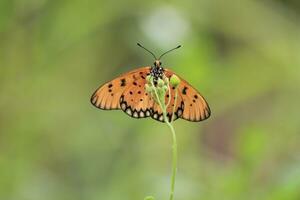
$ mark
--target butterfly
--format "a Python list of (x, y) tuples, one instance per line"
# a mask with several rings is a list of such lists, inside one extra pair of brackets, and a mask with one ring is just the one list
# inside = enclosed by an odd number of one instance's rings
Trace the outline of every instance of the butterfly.
[[(93, 94), (90, 101), (96, 107), (105, 110), (112, 110), (121, 109), (128, 115), (134, 118), (145, 118), (150, 117), (160, 122), (164, 122), (164, 119), (162, 111), (160, 107), (156, 102), (151, 95), (147, 93), (145, 86), (147, 82), (146, 77), (151, 75), (156, 85), (159, 78), (162, 79), (164, 75), (169, 79), (173, 74), (176, 75), (172, 70), (163, 68), (160, 60), (162, 56), (172, 51), (181, 47), (180, 45), (164, 53), (157, 59), (153, 53), (138, 43), (139, 46), (152, 54), (155, 59), (153, 66), (147, 66), (136, 69), (126, 73), (100, 86)], [(190, 121), (196, 122), (204, 120), (210, 116), (211, 112), (208, 104), (202, 95), (192, 86), (188, 82), (177, 75), (180, 79), (180, 83), (178, 87), (170, 87), (170, 91), (166, 92), (165, 101), (170, 103), (166, 110), (169, 121), (171, 120), (173, 114), (173, 120), (180, 118)], [(175, 102), (175, 89), (178, 90), (178, 95), (176, 103)], [(175, 104), (175, 108), (173, 113), (174, 104)]]

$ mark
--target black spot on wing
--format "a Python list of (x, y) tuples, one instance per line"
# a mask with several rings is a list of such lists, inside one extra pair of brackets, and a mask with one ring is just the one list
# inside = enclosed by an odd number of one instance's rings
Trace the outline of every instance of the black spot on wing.
[(124, 77), (122, 80), (121, 78), (121, 82), (120, 86), (122, 87), (126, 86), (126, 79)]
[(188, 94), (186, 93), (188, 88), (185, 86), (182, 91), (182, 94), (184, 95)]

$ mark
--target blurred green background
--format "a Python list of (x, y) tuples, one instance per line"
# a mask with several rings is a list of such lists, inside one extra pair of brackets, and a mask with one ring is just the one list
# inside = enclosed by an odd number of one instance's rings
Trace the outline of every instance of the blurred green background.
[(212, 110), (212, 116), (204, 122), (196, 123), (179, 120), (175, 123), (178, 137), (179, 153), (179, 166), (175, 200), (300, 200), (300, 123), (299, 119), (300, 85), (300, 3), (296, 0), (224, 0), (149, 1), (129, 0), (125, 1), (77, 0), (0, 0), (0, 200), (138, 200), (150, 194), (161, 200), (168, 198), (171, 167), (171, 135), (165, 125), (150, 119), (136, 120), (127, 116), (121, 111), (101, 111), (92, 106), (89, 101), (91, 95), (98, 86), (126, 71), (153, 63), (153, 59), (148, 53), (136, 46), (136, 42), (140, 42), (158, 54), (179, 44), (184, 47), (164, 57), (163, 64), (185, 78), (205, 96)]

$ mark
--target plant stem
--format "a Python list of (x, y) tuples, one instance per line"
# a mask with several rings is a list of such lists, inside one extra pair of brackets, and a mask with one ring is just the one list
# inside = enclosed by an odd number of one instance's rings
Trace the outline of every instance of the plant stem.
[[(175, 183), (177, 171), (177, 157), (178, 159), (177, 150), (177, 142), (175, 130), (172, 124), (172, 123), (174, 119), (174, 113), (177, 101), (178, 93), (177, 88), (175, 91), (175, 98), (174, 105), (172, 111), (172, 115), (170, 123), (169, 120), (167, 116), (167, 108), (170, 102), (170, 100), (167, 105), (167, 107), (164, 101), (162, 103), (160, 100), (158, 93), (156, 89), (154, 89), (154, 90), (158, 103), (162, 110), (165, 123), (167, 124), (171, 131), (172, 135), (172, 171), (171, 180), (170, 195), (169, 200), (173, 200), (174, 198)], [(168, 84), (169, 93), (170, 95), (170, 88)], [(154, 86), (153, 82), (151, 82), (152, 86)], [(171, 99), (171, 94), (170, 97), (169, 99)]]
[(172, 147), (172, 160), (173, 158), (172, 165), (172, 170), (171, 183), (170, 196), (169, 200), (173, 200), (174, 196), (175, 183), (177, 171), (177, 143), (176, 134), (173, 125), (167, 121), (166, 122), (170, 129), (172, 133), (172, 140), (173, 144)]

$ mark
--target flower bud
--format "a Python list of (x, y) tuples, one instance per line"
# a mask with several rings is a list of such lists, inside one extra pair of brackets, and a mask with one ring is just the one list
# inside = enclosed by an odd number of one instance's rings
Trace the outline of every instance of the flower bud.
[(180, 79), (177, 77), (179, 76), (177, 76), (174, 74), (173, 74), (170, 79), (170, 84), (171, 86), (176, 88), (180, 83)]
[(149, 83), (153, 81), (153, 77), (150, 75), (149, 74), (146, 78), (146, 81)]
[(168, 77), (164, 75), (163, 80), (168, 86), (169, 81)]
[(166, 92), (168, 90), (168, 86), (164, 85), (163, 88), (164, 91)]
[(158, 87), (163, 87), (164, 85), (164, 81), (162, 79), (158, 79)]
[(143, 199), (145, 200), (154, 200), (154, 197), (152, 196), (148, 196)]

